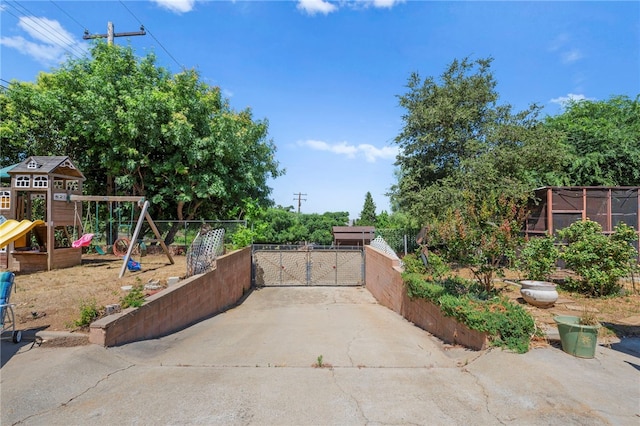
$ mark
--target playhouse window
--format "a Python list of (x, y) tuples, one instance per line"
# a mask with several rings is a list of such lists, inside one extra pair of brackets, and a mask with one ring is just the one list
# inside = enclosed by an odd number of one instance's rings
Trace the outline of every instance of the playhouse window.
[(78, 181), (76, 180), (70, 180), (66, 181), (66, 189), (72, 191), (77, 191), (78, 189)]
[(15, 186), (19, 188), (29, 188), (30, 186), (30, 175), (20, 175), (16, 177)]
[(0, 210), (9, 210), (10, 208), (10, 191), (0, 191)]
[(53, 185), (54, 189), (64, 189), (64, 181), (59, 179), (55, 179), (57, 180), (54, 180), (54, 184)]
[(27, 168), (30, 169), (37, 169), (38, 167), (38, 163), (34, 160), (33, 159), (27, 164)]
[(48, 177), (46, 176), (36, 176), (35, 178), (34, 176), (33, 187), (36, 188), (47, 188), (48, 186)]

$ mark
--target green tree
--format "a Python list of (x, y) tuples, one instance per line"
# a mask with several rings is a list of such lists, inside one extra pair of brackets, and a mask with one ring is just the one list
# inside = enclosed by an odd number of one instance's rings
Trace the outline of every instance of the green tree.
[(254, 243), (275, 244), (296, 244), (304, 242), (325, 245), (331, 245), (333, 240), (332, 226), (345, 226), (348, 222), (349, 216), (348, 212), (328, 212), (321, 214), (298, 214), (293, 211), (293, 207), (279, 207), (254, 210), (250, 210), (245, 217), (248, 221), (248, 228), (255, 230), (251, 235)]
[(363, 208), (357, 221), (357, 226), (375, 226), (377, 217), (376, 214), (376, 206), (374, 202), (373, 198), (370, 192), (366, 192)]
[(513, 114), (509, 105), (498, 105), (497, 85), (490, 68), (492, 58), (473, 60), (466, 59), (453, 61), (437, 81), (431, 77), (422, 80), (417, 73), (412, 74), (408, 81), (406, 94), (399, 96), (400, 105), (405, 109), (403, 130), (395, 139), (401, 149), (396, 163), (399, 167), (398, 182), (391, 189), (392, 205), (420, 219), (421, 225), (433, 219), (447, 217), (452, 210), (464, 208), (465, 193), (486, 194), (492, 198), (494, 192), (518, 198), (529, 189), (545, 184), (559, 184), (558, 173), (567, 159), (567, 150), (554, 130), (544, 126), (537, 119), (541, 109), (534, 104), (524, 111)]
[(566, 167), (566, 179), (571, 185), (592, 186), (602, 185), (609, 186), (640, 186), (640, 96), (633, 100), (624, 96), (617, 96), (604, 101), (582, 100), (569, 103), (563, 113), (556, 116), (546, 117), (545, 124), (551, 129), (561, 132), (567, 145), (571, 148), (573, 158)]
[(219, 88), (209, 86), (201, 81), (197, 72), (189, 70), (173, 75), (158, 65), (152, 53), (139, 60), (130, 48), (98, 43), (91, 48), (91, 58), (71, 59), (54, 72), (41, 74), (35, 84), (12, 83), (0, 96), (2, 111), (1, 143), (11, 149), (1, 154), (12, 160), (32, 154), (71, 156), (88, 178), (85, 186), (88, 193), (99, 195), (125, 194), (145, 196), (152, 201), (152, 215), (165, 219), (189, 220), (226, 218), (227, 213), (247, 198), (265, 207), (270, 206), (268, 179), (278, 177), (283, 173), (274, 157), (275, 145), (268, 138), (268, 121), (254, 119), (250, 110), (234, 111), (221, 95)]

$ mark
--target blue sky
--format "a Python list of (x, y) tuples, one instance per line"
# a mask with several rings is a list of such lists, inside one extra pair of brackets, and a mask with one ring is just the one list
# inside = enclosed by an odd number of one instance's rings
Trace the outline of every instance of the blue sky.
[(417, 71), (422, 77), (439, 76), (453, 59), (494, 57), (493, 68), (501, 103), (509, 103), (518, 111), (535, 102), (543, 106), (545, 114), (557, 114), (567, 98), (603, 100), (615, 95), (638, 96), (640, 92), (640, 2), (438, 2), (383, 0), (363, 1), (199, 1), (195, 0), (115, 1), (0, 1), (0, 84), (11, 80), (34, 81), (39, 72), (52, 70), (68, 54), (77, 57), (87, 50), (87, 42), (82, 39), (85, 28), (92, 34), (107, 32), (107, 21), (114, 23), (116, 33), (138, 31), (141, 23), (147, 30), (146, 36), (116, 38), (116, 44), (130, 44), (140, 57), (154, 51), (160, 64), (175, 73), (184, 67), (197, 69), (205, 82), (220, 87), (236, 111), (250, 106), (255, 118), (269, 120), (269, 135), (277, 147), (276, 157), (287, 174), (271, 182), (275, 204), (297, 206), (296, 194), (303, 193), (301, 212), (349, 211), (352, 219), (360, 214), (367, 190), (372, 193), (378, 212), (390, 209), (386, 193), (395, 182), (394, 163), (397, 150), (394, 140), (403, 126), (397, 95), (403, 95), (409, 74)]

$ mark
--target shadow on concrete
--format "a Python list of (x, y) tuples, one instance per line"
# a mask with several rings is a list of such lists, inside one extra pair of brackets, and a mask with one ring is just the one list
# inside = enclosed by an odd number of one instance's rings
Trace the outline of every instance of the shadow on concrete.
[(602, 322), (602, 326), (614, 332), (620, 341), (607, 346), (614, 350), (640, 358), (640, 326), (621, 324), (606, 322)]
[(48, 328), (50, 326), (46, 326), (30, 329), (22, 330), (22, 340), (18, 343), (13, 343), (10, 337), (7, 340), (4, 335), (1, 342), (0, 365), (1, 369), (10, 359), (24, 348), (29, 347), (25, 350), (31, 350), (33, 347), (42, 345), (42, 339), (35, 334)]
[(608, 345), (613, 350), (633, 356), (638, 358), (640, 363), (640, 337), (629, 337), (625, 338), (621, 338), (619, 342)]
[(628, 361), (623, 361), (633, 367), (637, 370), (640, 371), (640, 365), (633, 363), (632, 363)]

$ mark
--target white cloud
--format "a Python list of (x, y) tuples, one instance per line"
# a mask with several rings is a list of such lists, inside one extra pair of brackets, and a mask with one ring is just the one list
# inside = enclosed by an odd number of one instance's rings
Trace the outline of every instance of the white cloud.
[(161, 7), (166, 9), (172, 12), (178, 13), (178, 14), (190, 12), (194, 8), (195, 4), (195, 0), (152, 0)]
[(342, 7), (346, 7), (357, 10), (365, 9), (370, 7), (391, 9), (397, 4), (405, 2), (407, 0), (342, 0), (335, 2), (331, 2), (328, 0), (298, 0), (297, 8), (302, 11), (310, 15), (321, 13), (325, 15), (336, 11)]
[(549, 51), (557, 53), (564, 64), (571, 64), (578, 61), (584, 57), (583, 53), (580, 49), (573, 47), (572, 39), (569, 34), (563, 33), (557, 36), (549, 45)]
[(310, 15), (314, 15), (317, 13), (321, 13), (326, 15), (337, 10), (337, 6), (333, 4), (328, 1), (322, 0), (299, 0), (296, 8)]
[(373, 6), (379, 8), (391, 8), (397, 4), (402, 2), (403, 4), (404, 0), (373, 0)]
[(5, 37), (0, 37), (0, 44), (17, 50), (26, 55), (47, 66), (55, 65), (63, 61), (68, 54), (78, 57), (86, 53), (86, 44), (74, 38), (74, 36), (63, 28), (58, 21), (47, 19), (49, 18), (28, 16), (19, 18), (18, 27), (25, 32), (33, 41), (21, 36)]
[(387, 146), (382, 148), (379, 148), (369, 144), (365, 144), (353, 145), (343, 142), (336, 144), (330, 144), (324, 141), (312, 140), (306, 140), (308, 141), (299, 142), (299, 145), (308, 147), (315, 150), (331, 152), (340, 155), (344, 155), (350, 158), (354, 158), (360, 154), (365, 158), (367, 162), (374, 162), (378, 159), (395, 159), (398, 151), (396, 147)]
[(553, 52), (557, 51), (561, 49), (569, 43), (570, 38), (567, 33), (563, 33), (561, 34), (560, 34), (551, 42), (549, 46), (549, 50)]
[(563, 96), (556, 98), (552, 99), (548, 102), (561, 105), (563, 107), (569, 103), (573, 102), (577, 102), (585, 100), (594, 100), (589, 98), (585, 96), (586, 95), (569, 93), (567, 96)]
[(570, 64), (582, 59), (583, 55), (580, 50), (576, 49), (573, 49), (562, 53), (562, 55), (561, 55), (563, 63)]
[(54, 39), (56, 44), (65, 45), (72, 45), (76, 43), (72, 34), (65, 30), (58, 21), (52, 20), (42, 17), (22, 17), (19, 21), (18, 26), (26, 32), (30, 36), (38, 41), (45, 43), (51, 43)]

